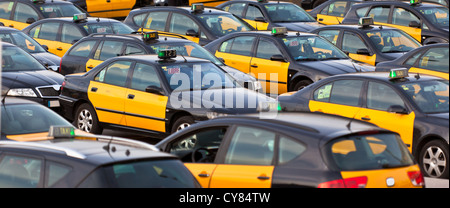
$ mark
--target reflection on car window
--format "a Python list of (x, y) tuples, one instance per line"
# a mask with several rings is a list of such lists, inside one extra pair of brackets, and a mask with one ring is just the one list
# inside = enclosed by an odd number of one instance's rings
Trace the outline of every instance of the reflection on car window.
[(419, 81), (421, 80), (415, 82), (404, 84), (400, 86), (402, 90), (404, 90), (409, 97), (416, 103), (420, 110), (426, 113), (449, 113), (449, 84), (448, 80), (446, 81)]
[(282, 55), (278, 48), (274, 43), (269, 40), (267, 40), (261, 39), (258, 43), (256, 54), (256, 57), (264, 59), (269, 59), (274, 55)]
[(420, 19), (415, 15), (409, 11), (408, 11), (403, 8), (396, 7), (394, 10), (392, 20), (392, 24), (394, 24), (404, 26), (409, 26), (409, 25), (411, 21), (415, 21), (418, 23), (420, 23)]
[(372, 8), (368, 14), (368, 17), (374, 18), (373, 19), (374, 22), (378, 22), (387, 23), (388, 21), (388, 20), (390, 9), (389, 7), (381, 7), (380, 6)]
[(406, 109), (406, 107), (404, 103), (402, 98), (390, 87), (384, 84), (379, 83), (375, 82), (369, 82), (367, 96), (367, 107), (373, 109), (385, 111), (387, 111), (391, 106), (396, 105), (400, 106)]
[(170, 32), (182, 35), (186, 35), (186, 32), (191, 29), (197, 32), (199, 31), (199, 27), (193, 20), (186, 16), (181, 14), (175, 13), (174, 13), (171, 18), (170, 24), (169, 31)]
[(353, 33), (347, 32), (345, 32), (343, 38), (342, 46), (342, 50), (347, 52), (356, 54), (358, 49), (368, 49), (367, 47), (361, 38), (361, 37)]
[(340, 80), (323, 86), (314, 91), (314, 100), (323, 102), (327, 102), (351, 106), (359, 106), (360, 102), (360, 98), (363, 81), (359, 80)]
[(143, 91), (149, 86), (154, 86), (160, 88), (161, 88), (160, 80), (159, 79), (155, 68), (152, 66), (145, 64), (137, 63), (133, 72), (131, 84), (131, 88), (134, 89), (138, 90)]
[(287, 48), (289, 53), (294, 60), (299, 61), (313, 61), (331, 59), (349, 59), (346, 55), (334, 45), (320, 36), (297, 36), (293, 37), (287, 37), (282, 39), (284, 43)]
[(43, 4), (40, 6), (40, 10), (41, 10), (44, 17), (46, 18), (65, 17), (72, 17), (76, 14), (79, 14), (84, 12), (82, 11), (75, 6), (74, 6), (70, 4)]
[(41, 165), (43, 161), (40, 159), (32, 158), (34, 157), (21, 156), (5, 155), (0, 162), (0, 188), (36, 188), (40, 181)]
[(71, 49), (70, 48), (69, 55), (84, 57), (88, 57), (93, 49), (96, 43), (96, 41), (85, 41), (75, 46)]
[(1, 41), (6, 42), (8, 42), (18, 46), (26, 51), (30, 53), (38, 53), (45, 52), (45, 51), (35, 40), (21, 32), (13, 32), (9, 33), (0, 33), (0, 37)]
[(423, 15), (424, 13), (425, 18), (429, 20), (432, 24), (442, 28), (448, 28), (449, 26), (449, 12), (448, 8), (442, 7), (437, 7), (435, 8), (426, 8), (420, 9), (420, 11)]
[(22, 3), (18, 2), (14, 13), (14, 21), (24, 22), (25, 23), (28, 19), (29, 18), (33, 18), (36, 22), (39, 18), (39, 17), (37, 13), (34, 9), (27, 5)]
[(398, 30), (378, 30), (380, 31), (368, 32), (366, 34), (374, 45), (375, 45), (377, 49), (383, 53), (396, 53), (407, 52), (413, 49), (420, 47), (422, 45), (418, 41), (413, 38), (402, 31)]
[[(167, 12), (153, 12), (148, 15), (147, 19), (144, 23), (143, 27), (147, 29), (149, 29), (161, 31), (165, 31), (165, 27), (167, 19), (169, 13)], [(137, 17), (134, 18), (136, 19), (134, 19), (137, 25), (141, 25), (142, 24), (138, 22), (142, 21)], [(145, 13), (144, 15), (142, 18), (146, 17), (145, 16)]]
[(230, 14), (224, 14), (220, 15), (216, 14), (208, 14), (206, 12), (199, 16), (200, 21), (206, 26), (211, 33), (218, 37), (221, 37), (225, 35), (233, 32), (250, 31), (252, 30), (243, 20), (239, 19), (234, 16)]
[(274, 22), (315, 22), (315, 19), (312, 17), (305, 11), (300, 7), (298, 5), (292, 4), (285, 4), (279, 3), (277, 4), (273, 4), (265, 5), (265, 7), (269, 15), (270, 19)]
[(95, 76), (94, 80), (97, 81), (122, 87), (124, 87), (127, 79), (129, 68), (130, 70), (131, 62), (125, 61), (118, 61), (111, 64), (106, 68), (102, 70)]
[(420, 59), (417, 67), (431, 70), (441, 72), (449, 73), (449, 48), (447, 47), (444, 47), (440, 48), (432, 48), (427, 51)]
[(32, 56), (28, 53), (18, 47), (11, 47), (7, 46), (9, 47), (3, 47), (2, 54), (2, 69), (0, 69), (4, 72), (11, 71), (31, 71), (46, 70), (44, 66)]

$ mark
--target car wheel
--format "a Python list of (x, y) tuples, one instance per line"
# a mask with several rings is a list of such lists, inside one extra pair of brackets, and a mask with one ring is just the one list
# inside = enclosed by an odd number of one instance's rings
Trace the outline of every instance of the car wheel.
[(297, 83), (295, 85), (292, 90), (293, 91), (297, 91), (302, 89), (306, 87), (307, 85), (312, 84), (312, 81), (310, 80), (302, 80)]
[(172, 127), (171, 133), (172, 132), (173, 133), (179, 131), (188, 127), (195, 122), (192, 116), (183, 116), (177, 119)]
[(74, 124), (77, 128), (86, 132), (92, 133), (95, 134), (101, 134), (103, 129), (100, 127), (96, 113), (92, 106), (86, 103), (84, 103), (79, 106), (76, 113), (76, 116), (74, 120)]
[(449, 178), (448, 162), (449, 156), (448, 146), (441, 141), (437, 140), (432, 140), (425, 144), (420, 153), (420, 159), (419, 163), (421, 164), (424, 176), (428, 177), (441, 178)]

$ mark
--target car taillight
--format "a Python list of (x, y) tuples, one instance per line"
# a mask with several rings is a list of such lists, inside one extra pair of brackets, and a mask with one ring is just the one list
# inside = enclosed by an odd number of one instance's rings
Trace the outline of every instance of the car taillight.
[(59, 70), (58, 68), (59, 73), (61, 73), (62, 59), (61, 57), (60, 61)]
[(408, 177), (409, 177), (411, 181), (414, 186), (424, 186), (424, 178), (421, 172), (419, 171), (412, 171), (408, 172)]
[(60, 91), (62, 92), (63, 88), (65, 87), (66, 83), (64, 80), (63, 83), (62, 83)]
[(362, 177), (357, 177), (344, 179), (340, 179), (326, 182), (320, 183), (318, 186), (318, 188), (365, 188), (367, 184), (367, 177), (365, 176), (360, 176)]

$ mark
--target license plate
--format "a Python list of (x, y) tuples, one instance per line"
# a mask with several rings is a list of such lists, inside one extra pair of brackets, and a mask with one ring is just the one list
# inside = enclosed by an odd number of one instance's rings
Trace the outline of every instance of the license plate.
[(50, 100), (48, 103), (48, 107), (60, 107), (60, 103), (59, 100)]

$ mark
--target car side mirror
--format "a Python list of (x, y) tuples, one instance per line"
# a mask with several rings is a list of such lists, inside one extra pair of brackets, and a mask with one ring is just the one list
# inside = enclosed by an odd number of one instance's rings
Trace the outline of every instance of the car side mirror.
[(158, 87), (151, 85), (153, 86), (149, 86), (145, 89), (145, 93), (146, 92), (159, 95), (164, 95), (164, 93), (162, 89)]
[(412, 21), (409, 23), (409, 27), (420, 28), (421, 27), (420, 23), (419, 23), (416, 21)]
[(75, 40), (73, 40), (71, 44), (73, 45), (74, 44), (80, 40), (77, 39)]
[(266, 21), (264, 17), (256, 17), (254, 20), (254, 21), (259, 22), (264, 22), (265, 24)]
[(49, 49), (47, 45), (41, 45), (44, 50), (48, 52)]
[(272, 55), (270, 59), (270, 60), (275, 61), (287, 62), (286, 61), (286, 59), (280, 54), (274, 54), (276, 55)]
[(35, 19), (31, 17), (32, 18), (28, 18), (26, 21), (27, 24), (31, 24), (37, 21)]
[(393, 105), (389, 107), (387, 111), (390, 112), (400, 114), (408, 114), (408, 113), (407, 109), (402, 106), (398, 105)]
[(365, 49), (357, 49), (357, 52), (356, 53), (360, 55), (371, 55), (368, 49), (364, 48)]
[(223, 63), (225, 63), (225, 60), (223, 58), (219, 57), (216, 58)]
[(186, 32), (186, 35), (189, 36), (198, 37), (199, 35), (197, 31), (196, 33), (196, 31), (192, 29), (188, 29)]

